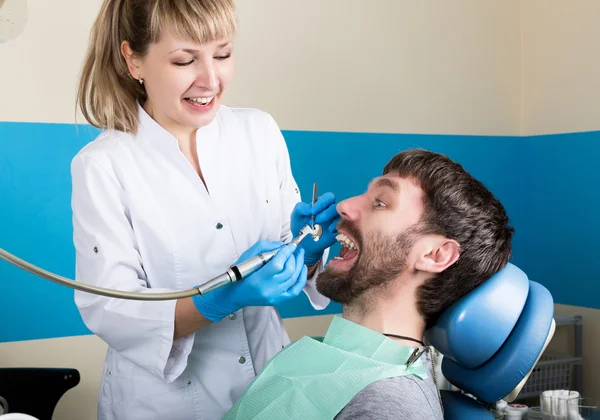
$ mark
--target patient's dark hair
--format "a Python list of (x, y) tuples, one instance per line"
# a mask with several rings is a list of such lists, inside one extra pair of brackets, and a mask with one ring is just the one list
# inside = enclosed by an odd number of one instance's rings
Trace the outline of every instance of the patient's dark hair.
[(508, 225), (509, 220), (503, 206), (486, 187), (467, 172), (463, 167), (446, 156), (425, 150), (416, 149), (402, 152), (393, 157), (384, 168), (383, 174), (393, 174), (403, 178), (410, 179), (423, 190), (424, 212), (418, 228), (418, 234), (439, 234), (457, 241), (460, 246), (460, 255), (457, 262), (418, 288), (417, 293), (417, 308), (426, 321), (426, 328), (431, 328), (445, 309), (461, 297), (482, 283), (506, 265), (511, 255), (511, 240), (514, 229)]

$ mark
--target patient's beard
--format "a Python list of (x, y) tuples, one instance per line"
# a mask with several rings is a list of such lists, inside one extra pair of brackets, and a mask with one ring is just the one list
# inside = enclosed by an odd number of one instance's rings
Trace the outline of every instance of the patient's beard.
[(365, 238), (352, 226), (345, 219), (338, 226), (339, 231), (343, 228), (359, 242), (360, 253), (354, 265), (350, 270), (339, 272), (328, 267), (318, 276), (316, 284), (319, 292), (333, 301), (343, 304), (350, 304), (367, 292), (377, 294), (381, 292), (385, 293), (386, 287), (406, 270), (408, 254), (416, 239), (416, 233), (410, 229), (397, 236), (386, 236), (379, 232), (370, 234)]

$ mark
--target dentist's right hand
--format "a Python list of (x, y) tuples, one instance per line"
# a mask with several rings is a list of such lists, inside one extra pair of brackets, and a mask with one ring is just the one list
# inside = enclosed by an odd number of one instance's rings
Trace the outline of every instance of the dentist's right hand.
[[(203, 295), (197, 295), (192, 298), (196, 308), (203, 316), (213, 322), (217, 322), (229, 315), (247, 306), (273, 306), (299, 295), (307, 282), (307, 268), (304, 262), (304, 250), (293, 245), (284, 245), (266, 265), (246, 278)], [(242, 262), (263, 252), (270, 251), (282, 246), (282, 242), (270, 242), (261, 240), (242, 254), (236, 263)]]

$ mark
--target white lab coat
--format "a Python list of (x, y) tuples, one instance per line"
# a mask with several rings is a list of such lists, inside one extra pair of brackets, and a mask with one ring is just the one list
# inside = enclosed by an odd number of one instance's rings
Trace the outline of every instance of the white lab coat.
[[(293, 207), (301, 198), (291, 171), (286, 144), (276, 124), (269, 114), (253, 109), (236, 109), (222, 106), (213, 122), (197, 132), (198, 157), (209, 192), (179, 149), (176, 139), (154, 121), (139, 106), (140, 126), (136, 137), (120, 132), (106, 132), (82, 149), (72, 161), (73, 196), (72, 201), (77, 281), (121, 290), (144, 291), (168, 291), (188, 289), (203, 283), (226, 270), (247, 249), (260, 239), (274, 241), (291, 240), (289, 222)], [(280, 318), (273, 307), (250, 307), (173, 342), (175, 301), (139, 301), (114, 299), (76, 291), (75, 300), (86, 326), (109, 345), (103, 372), (98, 411), (98, 419), (138, 420), (220, 419), (233, 404), (268, 360), (290, 342)], [(314, 276), (304, 290), (315, 308), (324, 309), (330, 301), (316, 291)], [(323, 270), (322, 262), (316, 274)]]

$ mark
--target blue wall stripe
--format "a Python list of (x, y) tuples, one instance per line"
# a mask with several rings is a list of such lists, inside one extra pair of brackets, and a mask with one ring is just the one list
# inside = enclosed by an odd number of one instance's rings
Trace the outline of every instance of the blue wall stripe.
[(525, 222), (521, 228), (523, 240), (526, 244), (525, 252), (518, 256), (520, 265), (530, 278), (547, 286), (557, 303), (600, 309), (600, 277), (598, 273), (598, 254), (600, 250), (600, 221), (599, 217), (600, 191), (599, 159), (600, 155), (600, 132), (588, 132), (529, 137), (521, 149), (523, 156), (523, 182), (526, 188), (523, 198), (523, 210)]
[[(443, 153), (458, 161), (492, 190), (504, 204), (516, 229), (513, 261), (527, 271), (531, 278), (549, 287), (557, 302), (581, 306), (600, 307), (593, 295), (599, 290), (591, 266), (600, 231), (592, 212), (598, 200), (593, 194), (594, 162), (592, 156), (597, 155), (599, 133), (592, 133), (528, 138), (524, 137), (383, 134), (294, 131), (284, 131), (290, 152), (294, 173), (306, 201), (310, 198), (313, 182), (318, 181), (320, 192), (333, 191), (341, 199), (362, 193), (370, 179), (379, 175), (386, 162), (396, 153), (407, 148), (420, 147)], [(45, 269), (70, 278), (74, 277), (74, 250), (72, 242), (70, 161), (80, 148), (99, 133), (86, 125), (31, 123), (0, 123), (0, 247)], [(72, 290), (36, 277), (0, 260), (0, 284), (3, 300), (0, 310), (0, 319), (7, 320), (0, 331), (0, 342), (90, 334), (81, 319), (74, 303)], [(339, 312), (339, 305), (333, 304), (324, 312), (313, 311), (305, 297), (279, 307), (283, 317), (296, 317)]]

